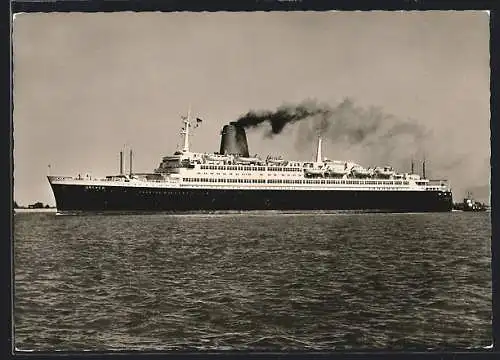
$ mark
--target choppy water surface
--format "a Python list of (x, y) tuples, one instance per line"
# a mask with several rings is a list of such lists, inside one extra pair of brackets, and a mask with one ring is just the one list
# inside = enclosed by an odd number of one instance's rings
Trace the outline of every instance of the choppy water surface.
[(293, 350), (454, 349), (477, 348), (491, 344), (490, 213), (404, 214), (272, 213), (171, 215), (167, 214), (58, 216), (53, 213), (19, 213), (14, 218), (15, 284), (15, 345), (20, 350), (253, 350), (289, 351)]

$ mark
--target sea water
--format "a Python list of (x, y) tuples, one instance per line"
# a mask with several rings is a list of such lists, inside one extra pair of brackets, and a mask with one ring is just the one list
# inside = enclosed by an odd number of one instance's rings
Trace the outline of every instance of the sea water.
[(54, 213), (17, 213), (14, 217), (14, 340), (16, 349), (41, 351), (118, 350), (179, 350), (188, 351), (211, 350), (280, 351), (307, 350), (328, 351), (343, 350), (433, 350), (481, 349), (492, 343), (491, 316), (491, 233), (490, 214), (461, 212), (409, 214), (327, 212), (281, 213), (277, 212), (203, 214), (130, 214), (59, 216)]

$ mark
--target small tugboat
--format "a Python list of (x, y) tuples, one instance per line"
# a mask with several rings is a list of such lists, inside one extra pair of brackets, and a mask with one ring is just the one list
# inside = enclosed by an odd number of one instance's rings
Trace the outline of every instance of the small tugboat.
[(454, 207), (457, 210), (476, 212), (479, 211), (485, 211), (487, 210), (487, 206), (485, 204), (478, 202), (473, 199), (472, 194), (468, 192), (462, 203), (455, 204)]

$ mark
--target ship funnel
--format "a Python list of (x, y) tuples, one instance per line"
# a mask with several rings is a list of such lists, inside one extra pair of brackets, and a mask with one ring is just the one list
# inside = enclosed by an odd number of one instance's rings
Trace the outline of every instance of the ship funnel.
[(224, 126), (221, 133), (221, 140), (220, 149), (219, 153), (223, 155), (228, 154), (237, 155), (245, 157), (249, 157), (249, 153), (248, 146), (245, 129), (240, 125), (232, 121), (230, 124)]
[(123, 151), (120, 151), (120, 157), (119, 172), (120, 175), (123, 175)]

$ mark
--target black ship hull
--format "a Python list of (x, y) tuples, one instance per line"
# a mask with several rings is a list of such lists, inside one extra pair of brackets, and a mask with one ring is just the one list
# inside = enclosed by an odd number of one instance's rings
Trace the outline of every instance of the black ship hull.
[(70, 185), (62, 184), (51, 184), (55, 196), (57, 208), (59, 212), (86, 211), (173, 211), (178, 212), (182, 211), (253, 210), (366, 210), (400, 212), (444, 212), (452, 210), (453, 205), (451, 192), (437, 191), (379, 191), (357, 190), (311, 190), (203, 189), (171, 188), (145, 188), (135, 187)]

